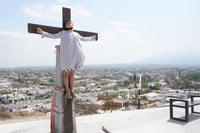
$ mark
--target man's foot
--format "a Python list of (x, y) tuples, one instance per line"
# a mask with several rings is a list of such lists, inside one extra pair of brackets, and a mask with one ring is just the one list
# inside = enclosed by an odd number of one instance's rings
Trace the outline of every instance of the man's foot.
[(65, 97), (66, 95), (66, 99), (72, 99), (72, 96), (70, 92), (66, 92)]
[(70, 91), (72, 97), (75, 98), (76, 98), (74, 91)]

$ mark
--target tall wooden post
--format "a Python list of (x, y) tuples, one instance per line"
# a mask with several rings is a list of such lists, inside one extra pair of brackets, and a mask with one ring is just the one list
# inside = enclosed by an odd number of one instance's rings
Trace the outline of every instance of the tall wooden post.
[(52, 93), (52, 99), (51, 118), (51, 133), (75, 133), (77, 132), (76, 127), (75, 114), (74, 99), (66, 99), (65, 94), (63, 80), (63, 72), (61, 71), (60, 56), (60, 46), (56, 46), (56, 82), (56, 86)]

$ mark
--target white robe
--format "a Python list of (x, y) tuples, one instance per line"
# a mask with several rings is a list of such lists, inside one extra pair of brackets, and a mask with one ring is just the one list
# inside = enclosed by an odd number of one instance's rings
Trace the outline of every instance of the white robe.
[(81, 46), (80, 40), (83, 41), (93, 41), (95, 40), (95, 36), (88, 37), (84, 37), (80, 36), (77, 32), (71, 31), (63, 30), (57, 33), (53, 34), (43, 32), (42, 37), (52, 38), (54, 39), (59, 38), (61, 39), (60, 44), (60, 54), (61, 70), (69, 71), (78, 69), (82, 67), (84, 63), (85, 56), (82, 45)]

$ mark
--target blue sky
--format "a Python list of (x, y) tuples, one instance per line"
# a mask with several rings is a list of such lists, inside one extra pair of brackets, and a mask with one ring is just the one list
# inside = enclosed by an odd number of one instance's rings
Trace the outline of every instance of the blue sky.
[(75, 29), (99, 32), (99, 41), (83, 43), (86, 56), (85, 64), (110, 64), (133, 63), (138, 64), (142, 63), (157, 64), (200, 64), (200, 44), (199, 46), (200, 40), (200, 1), (196, 0), (123, 0), (91, 0), (32, 0), (4, 0), (1, 3), (0, 13), (1, 11), (0, 24), (0, 67), (30, 66), (53, 65), (55, 64), (55, 45), (59, 44), (59, 40), (41, 39), (40, 35), (28, 34), (27, 31), (27, 23), (29, 22), (55, 26), (61, 26), (61, 19), (62, 7), (69, 7), (72, 11), (72, 19)]

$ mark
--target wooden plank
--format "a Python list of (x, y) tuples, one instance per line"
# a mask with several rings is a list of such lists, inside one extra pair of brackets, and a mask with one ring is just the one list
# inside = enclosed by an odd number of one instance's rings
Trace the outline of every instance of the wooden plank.
[(67, 8), (63, 7), (62, 10), (62, 16), (63, 28), (65, 27), (65, 21), (67, 20), (71, 20), (71, 12), (70, 8)]
[(77, 133), (76, 128), (75, 112), (74, 101), (74, 99), (66, 99), (66, 103), (65, 106), (66, 104), (64, 115), (65, 113), (65, 131), (68, 131), (65, 133)]
[[(64, 29), (62, 28), (61, 28), (49, 26), (37, 24), (28, 23), (28, 32), (30, 33), (39, 34), (36, 32), (36, 28), (40, 27), (40, 28), (46, 32), (51, 33), (53, 34), (58, 32)], [(82, 31), (78, 30), (74, 30), (74, 31), (79, 33), (81, 36), (88, 37), (94, 35), (96, 35), (97, 36), (96, 40), (98, 40), (98, 35), (98, 34), (94, 32)]]
[(39, 34), (36, 32), (36, 28), (40, 27), (41, 29), (49, 33), (52, 33), (53, 34), (58, 32), (62, 30), (62, 28), (49, 26), (37, 24), (28, 23), (28, 32), (30, 33)]
[[(71, 12), (70, 8), (66, 8), (64, 7), (62, 8), (62, 12), (63, 16), (62, 14), (63, 20), (62, 19), (63, 23), (63, 29), (65, 26), (65, 21), (67, 20), (71, 20)], [(85, 31), (75, 30), (73, 31), (77, 32), (82, 36), (87, 37), (91, 36), (96, 35), (96, 40), (98, 40), (98, 34), (94, 32)]]
[[(64, 130), (64, 132), (61, 133), (65, 133), (77, 133), (76, 126), (75, 114), (75, 110), (74, 99), (66, 99), (65, 95), (63, 100), (61, 103), (65, 102), (64, 103), (64, 107), (63, 105), (64, 111), (64, 117), (63, 122), (64, 126), (59, 129), (60, 131)], [(56, 83), (59, 87), (63, 88), (64, 87), (63, 78), (63, 72), (61, 70), (60, 58), (60, 54), (59, 49), (60, 49), (60, 45), (57, 45), (56, 47), (57, 51), (56, 56)], [(57, 125), (60, 123), (55, 123), (54, 127), (57, 129), (60, 125)], [(62, 132), (53, 132), (56, 133), (60, 133)]]
[[(64, 117), (65, 103), (64, 92), (59, 91), (58, 89), (54, 89), (53, 94), (54, 92), (54, 110), (53, 108), (54, 116), (53, 129), (51, 133), (67, 133), (67, 131), (65, 131), (65, 121), (64, 119), (65, 115)], [(60, 49), (60, 47), (58, 44), (56, 47), (56, 52), (57, 50), (56, 55), (56, 86), (60, 88), (63, 88), (64, 87), (63, 80), (63, 74), (61, 70), (60, 55), (60, 53), (58, 49)]]

